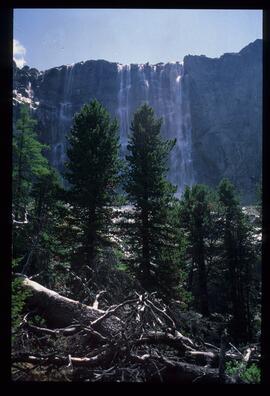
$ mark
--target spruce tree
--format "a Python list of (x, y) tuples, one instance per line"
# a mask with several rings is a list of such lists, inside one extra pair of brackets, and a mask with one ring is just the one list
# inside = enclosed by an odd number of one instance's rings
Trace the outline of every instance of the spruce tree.
[(256, 302), (256, 298), (254, 294), (254, 286), (256, 289), (255, 266), (257, 261), (256, 256), (255, 247), (252, 235), (252, 228), (248, 219), (242, 210), (235, 191), (234, 187), (229, 180), (223, 179), (218, 188), (219, 200), (221, 208), (222, 237), (223, 249), (223, 266), (225, 273), (225, 283), (227, 291), (227, 297), (229, 304), (229, 313), (232, 314), (231, 329), (231, 333), (236, 342), (246, 342), (252, 335), (252, 324)]
[(174, 207), (174, 195), (176, 188), (165, 179), (168, 169), (168, 156), (175, 144), (175, 140), (162, 140), (161, 131), (162, 120), (155, 118), (153, 109), (144, 103), (135, 113), (131, 126), (132, 133), (129, 139), (128, 149), (125, 188), (129, 202), (134, 206), (129, 214), (128, 233), (128, 240), (131, 250), (130, 269), (137, 277), (144, 288), (149, 291), (155, 290), (164, 296), (172, 297), (177, 295), (180, 283), (181, 239), (172, 221), (172, 211)]
[(33, 213), (31, 192), (34, 184), (39, 178), (48, 175), (50, 172), (49, 164), (42, 152), (49, 147), (38, 142), (38, 136), (35, 129), (37, 122), (31, 117), (29, 108), (25, 105), (20, 106), (19, 120), (17, 120), (13, 134), (13, 156), (12, 179), (12, 205), (13, 227), (13, 257), (16, 261), (18, 265), (18, 271), (21, 271), (25, 264), (30, 262), (32, 247), (36, 236), (33, 230)]
[[(29, 266), (28, 273), (35, 273), (42, 272), (42, 279), (48, 281), (51, 276), (52, 278), (52, 264), (54, 260), (60, 256), (60, 252), (63, 248), (60, 242), (60, 237), (61, 235), (58, 231), (58, 227), (63, 220), (60, 215), (60, 209), (64, 206), (61, 197), (60, 177), (56, 170), (51, 169), (48, 174), (39, 176), (33, 184), (30, 196), (32, 201), (31, 220), (30, 228), (32, 236), (32, 260), (31, 267)], [(53, 277), (56, 277), (55, 272)]]
[(12, 173), (13, 209), (13, 214), (16, 220), (23, 220), (27, 210), (27, 205), (29, 201), (30, 194), (33, 183), (38, 176), (49, 174), (49, 167), (47, 159), (43, 155), (44, 150), (49, 147), (39, 142), (35, 129), (37, 121), (30, 116), (30, 110), (26, 105), (22, 105), (20, 109), (20, 114), (13, 135), (13, 166)]
[(198, 276), (197, 282), (198, 286), (198, 292), (196, 292), (196, 297), (195, 302), (197, 302), (200, 312), (205, 316), (209, 315), (208, 281), (208, 270), (207, 266), (208, 246), (207, 242), (210, 238), (211, 222), (211, 217), (210, 192), (205, 185), (195, 185), (191, 188), (186, 186), (180, 206), (180, 226), (184, 229), (187, 236), (187, 241), (189, 248), (187, 251), (187, 255), (190, 262), (189, 279), (189, 290), (192, 291), (194, 289), (193, 284), (194, 284), (193, 275), (196, 269)]
[[(75, 253), (77, 256), (77, 265), (81, 261), (82, 265), (86, 263), (91, 267), (99, 246), (105, 241), (112, 224), (112, 204), (113, 204), (119, 177), (120, 164), (118, 154), (119, 149), (118, 134), (118, 125), (116, 120), (111, 120), (109, 114), (106, 110), (96, 99), (89, 104), (84, 105), (79, 113), (75, 115), (73, 124), (70, 135), (68, 139), (69, 146), (67, 151), (68, 161), (66, 165), (67, 169), (65, 176), (70, 185), (66, 195), (67, 201), (72, 209), (71, 221), (76, 229), (75, 240), (77, 244), (77, 248)], [(77, 255), (81, 252), (81, 256)]]

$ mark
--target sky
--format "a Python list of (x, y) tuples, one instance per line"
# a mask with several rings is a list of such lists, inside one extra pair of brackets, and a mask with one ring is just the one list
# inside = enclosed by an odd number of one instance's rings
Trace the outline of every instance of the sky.
[(26, 64), (39, 70), (45, 70), (52, 67), (89, 60), (105, 59), (109, 61), (127, 64), (132, 63), (151, 63), (182, 61), (185, 55), (205, 55), (209, 57), (218, 57), (227, 52), (238, 52), (244, 47), (262, 36), (262, 10), (207, 10), (155, 9), (32, 9), (14, 9), (13, 55), (18, 66), (22, 67)]

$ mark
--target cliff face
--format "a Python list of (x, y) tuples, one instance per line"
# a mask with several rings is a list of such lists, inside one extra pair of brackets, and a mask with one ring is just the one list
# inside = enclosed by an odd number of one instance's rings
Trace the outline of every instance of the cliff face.
[(74, 65), (57, 67), (41, 72), (26, 66), (20, 70), (14, 64), (14, 96), (15, 118), (19, 102), (29, 103), (39, 123), (40, 139), (51, 146), (49, 157), (51, 163), (61, 171), (64, 166), (66, 147), (66, 136), (71, 126), (74, 113), (80, 110), (83, 104), (94, 98), (98, 99), (119, 121), (122, 154), (125, 154), (132, 114), (142, 102), (148, 102), (163, 119), (163, 135), (167, 138), (177, 137), (177, 143), (171, 155), (169, 179), (178, 186), (179, 194), (186, 185), (191, 185), (196, 182), (216, 185), (223, 176), (229, 177), (243, 194), (246, 202), (252, 199), (261, 175), (262, 91), (262, 42), (258, 40), (236, 54), (226, 54), (217, 59), (211, 59), (204, 56), (185, 56), (183, 64), (174, 63), (151, 65), (123, 65), (102, 60), (81, 62)]
[(229, 177), (244, 196), (246, 201), (253, 200), (256, 187), (256, 183), (260, 183), (262, 159), (262, 40), (257, 40), (236, 54), (225, 54), (218, 59), (212, 59), (202, 56), (188, 56), (184, 58), (186, 82), (188, 86), (192, 127), (192, 156), (196, 173), (195, 177), (199, 182), (212, 185), (216, 185), (222, 177)]

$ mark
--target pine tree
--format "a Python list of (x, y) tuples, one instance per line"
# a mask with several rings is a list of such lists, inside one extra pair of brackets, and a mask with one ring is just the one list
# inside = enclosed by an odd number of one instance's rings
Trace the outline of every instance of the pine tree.
[(197, 281), (198, 285), (198, 293), (196, 293), (196, 298), (201, 313), (206, 316), (209, 315), (208, 281), (207, 257), (209, 253), (208, 241), (210, 237), (211, 219), (210, 191), (203, 185), (195, 185), (191, 188), (186, 186), (180, 206), (180, 225), (185, 230), (187, 237), (187, 241), (189, 248), (187, 251), (189, 257), (187, 257), (191, 263), (189, 273), (189, 290), (192, 291), (194, 282), (193, 278), (193, 274), (197, 269), (198, 277)]
[(227, 297), (229, 304), (229, 311), (232, 315), (231, 330), (232, 335), (237, 342), (246, 342), (252, 336), (252, 319), (254, 311), (254, 288), (256, 281), (254, 277), (255, 273), (256, 256), (252, 234), (252, 229), (247, 217), (243, 213), (233, 186), (228, 179), (223, 179), (218, 188), (219, 200), (223, 214), (221, 218), (222, 226), (223, 256), (223, 264), (225, 271), (225, 282), (227, 290)]
[(30, 228), (32, 236), (31, 255), (31, 266), (28, 272), (35, 273), (42, 272), (42, 278), (47, 280), (51, 275), (51, 264), (54, 259), (59, 256), (59, 252), (62, 248), (59, 237), (58, 226), (63, 220), (60, 215), (60, 210), (63, 205), (61, 198), (60, 176), (55, 169), (50, 169), (49, 173), (45, 175), (40, 175), (33, 184), (30, 196), (32, 200), (31, 221)]
[(36, 177), (48, 174), (49, 170), (48, 162), (43, 153), (48, 146), (42, 144), (38, 141), (37, 134), (34, 129), (37, 123), (30, 115), (29, 109), (26, 105), (22, 105), (20, 109), (20, 115), (13, 134), (13, 169), (12, 173), (13, 185), (13, 214), (16, 220), (23, 220), (26, 213), (31, 188)]
[[(120, 163), (118, 156), (119, 147), (118, 138), (118, 125), (116, 120), (111, 121), (110, 117), (107, 111), (96, 99), (89, 104), (84, 105), (79, 113), (75, 115), (74, 122), (72, 127), (70, 136), (68, 137), (69, 147), (67, 151), (68, 161), (65, 176), (70, 185), (67, 195), (67, 200), (72, 208), (72, 216), (73, 226), (77, 228), (76, 236), (77, 248), (76, 254), (82, 253), (82, 263), (86, 263), (91, 266), (96, 255), (98, 248), (106, 238), (112, 224), (111, 218), (112, 212), (112, 206), (116, 193), (119, 176)], [(79, 255), (76, 262), (80, 261)]]
[(135, 112), (131, 127), (132, 134), (129, 139), (127, 160), (127, 166), (125, 186), (129, 202), (134, 206), (129, 215), (130, 221), (128, 225), (128, 239), (132, 256), (130, 263), (131, 270), (137, 277), (145, 289), (149, 291), (155, 290), (164, 296), (176, 296), (180, 283), (181, 237), (177, 233), (172, 220), (172, 211), (174, 207), (174, 194), (177, 189), (166, 180), (168, 157), (170, 152), (175, 144), (175, 140), (163, 141), (161, 137), (161, 119), (156, 119), (152, 108), (145, 103)]
[(16, 123), (13, 135), (13, 158), (12, 181), (12, 197), (13, 233), (13, 257), (18, 264), (18, 270), (22, 270), (25, 264), (30, 262), (29, 255), (32, 250), (33, 242), (35, 235), (32, 228), (33, 224), (33, 220), (31, 191), (34, 184), (38, 178), (49, 174), (50, 171), (47, 159), (43, 155), (44, 150), (49, 147), (38, 142), (38, 137), (35, 130), (36, 122), (30, 115), (30, 109), (25, 105), (21, 105), (19, 118)]

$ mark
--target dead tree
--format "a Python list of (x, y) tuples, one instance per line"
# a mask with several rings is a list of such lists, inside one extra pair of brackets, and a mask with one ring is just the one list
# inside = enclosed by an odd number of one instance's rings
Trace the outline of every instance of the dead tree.
[[(220, 383), (219, 358), (226, 359), (240, 359), (239, 354), (230, 352), (220, 352), (220, 348), (191, 339), (183, 334), (169, 315), (166, 307), (161, 300), (157, 299), (154, 294), (137, 294), (117, 305), (110, 306), (105, 311), (97, 308), (97, 296), (92, 307), (63, 296), (25, 277), (22, 283), (25, 288), (31, 292), (28, 304), (36, 308), (39, 315), (46, 319), (46, 327), (34, 324), (29, 321), (30, 313), (26, 314), (21, 324), (21, 331), (27, 334), (30, 340), (35, 339), (35, 346), (38, 341), (39, 349), (29, 351), (29, 347), (14, 350), (12, 354), (13, 374), (15, 380), (22, 377), (21, 371), (29, 379), (33, 379), (36, 367), (52, 370), (61, 370), (68, 371), (69, 380), (79, 379), (85, 381), (164, 382), (195, 383)], [(235, 380), (222, 371), (222, 382), (231, 384)], [(48, 349), (44, 343), (54, 340), (53, 348)], [(26, 375), (25, 370), (30, 374)]]

